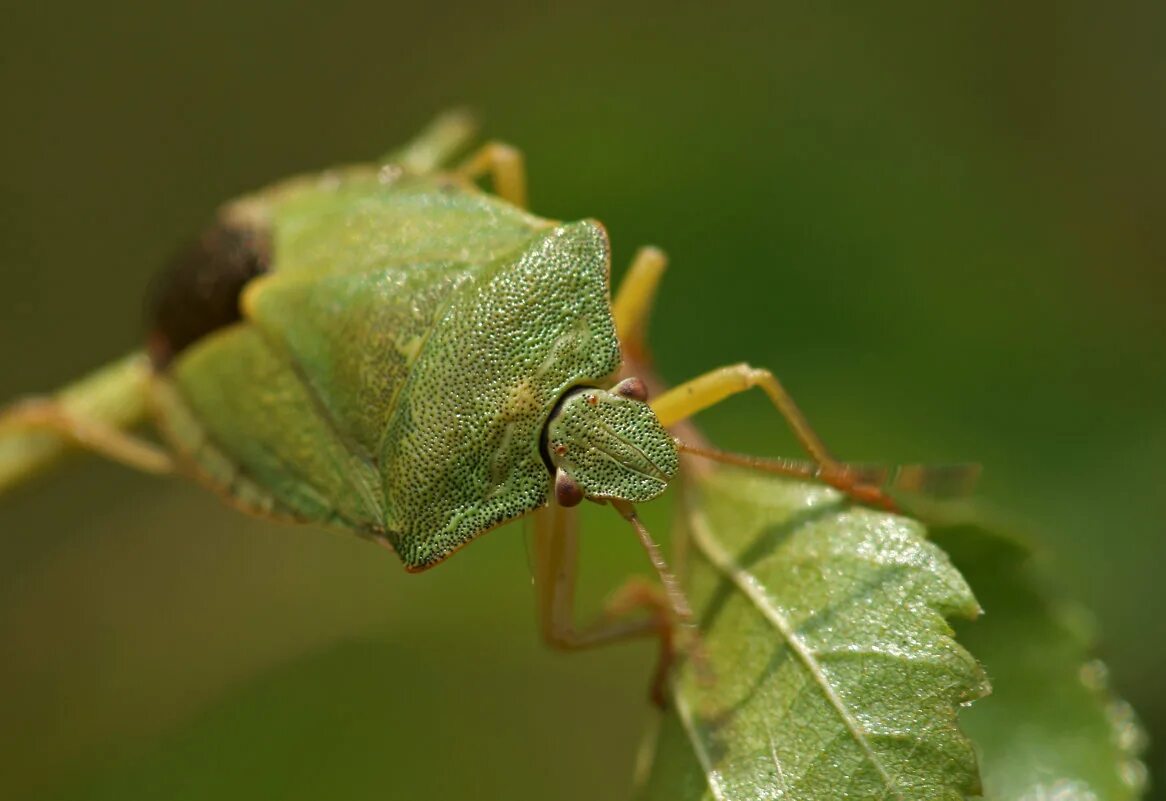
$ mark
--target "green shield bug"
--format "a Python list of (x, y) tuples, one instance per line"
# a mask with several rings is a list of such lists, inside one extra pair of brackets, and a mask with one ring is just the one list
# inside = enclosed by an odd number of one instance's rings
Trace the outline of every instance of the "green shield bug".
[[(410, 572), (429, 568), (490, 529), (529, 514), (536, 515), (535, 569), (543, 633), (555, 646), (580, 648), (638, 635), (658, 635), (662, 649), (652, 697), (662, 703), (664, 678), (675, 651), (676, 627), (692, 618), (684, 596), (632, 505), (657, 497), (677, 474), (681, 452), (828, 483), (865, 502), (889, 505), (886, 471), (845, 465), (832, 458), (773, 374), (744, 364), (720, 368), (649, 399), (644, 329), (665, 257), (652, 247), (641, 250), (612, 301), (608, 236), (596, 221), (560, 223), (526, 212), (522, 156), (507, 145), (489, 143), (454, 169), (444, 166), (473, 133), (467, 116), (450, 113), (385, 161), (292, 178), (224, 205), (211, 226), (170, 264), (153, 289), (146, 347), (47, 398), (23, 400), (0, 414), (0, 490), (47, 465), (72, 446), (85, 447), (149, 472), (179, 472), (206, 484), (244, 511), (271, 518), (343, 528), (390, 546)], [(601, 623), (575, 629), (572, 609), (576, 542), (572, 507), (585, 499), (610, 504), (635, 529), (661, 582), (632, 581), (614, 596)], [(668, 432), (699, 411), (754, 386), (763, 390), (789, 423), (812, 460), (774, 460), (727, 453)], [(940, 471), (916, 467), (896, 473), (896, 486), (932, 490), (935, 478), (966, 480), (971, 468)], [(145, 420), (153, 424), (163, 444), (142, 439), (129, 431)], [(494, 193), (479, 190), (475, 180), (489, 176)]]

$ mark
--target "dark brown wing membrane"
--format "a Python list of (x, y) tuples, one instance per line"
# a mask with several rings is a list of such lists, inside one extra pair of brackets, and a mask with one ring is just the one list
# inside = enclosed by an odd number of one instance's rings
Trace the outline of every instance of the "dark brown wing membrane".
[(268, 270), (270, 261), (270, 243), (266, 232), (220, 220), (207, 229), (173, 258), (156, 279), (147, 300), (147, 317), (149, 328), (148, 350), (155, 368), (162, 369), (183, 350), (214, 331), (238, 321), (241, 317), (238, 301), (244, 285)]

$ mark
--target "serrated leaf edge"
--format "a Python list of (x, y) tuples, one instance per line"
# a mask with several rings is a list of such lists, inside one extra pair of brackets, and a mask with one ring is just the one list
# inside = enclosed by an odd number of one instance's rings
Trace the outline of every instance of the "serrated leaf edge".
[[(853, 738), (884, 781), (885, 787), (883, 798), (892, 791), (897, 801), (907, 801), (901, 791), (895, 785), (895, 781), (872, 749), (856, 719), (830, 685), (811, 651), (792, 628), (780, 610), (774, 606), (767, 594), (755, 578), (739, 565), (729, 553), (717, 543), (711, 535), (704, 514), (686, 503), (692, 541), (706, 558), (747, 597), (758, 610), (779, 632), (806, 668)], [(719, 799), (725, 798), (714, 784), (715, 771), (708, 762), (708, 755), (702, 752), (688, 706), (674, 693), (678, 712), (715, 797)]]

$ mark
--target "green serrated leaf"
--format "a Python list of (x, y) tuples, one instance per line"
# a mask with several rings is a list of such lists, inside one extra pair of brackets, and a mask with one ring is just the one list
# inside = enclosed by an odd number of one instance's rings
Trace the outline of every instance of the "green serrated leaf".
[(963, 798), (980, 790), (974, 748), (956, 725), (956, 708), (988, 693), (987, 680), (974, 658), (954, 641), (947, 616), (974, 617), (980, 610), (967, 584), (938, 546), (926, 541), (921, 523), (851, 505), (831, 489), (720, 468), (694, 481), (682, 496), (680, 523), (685, 578), (698, 613), (712, 679), (703, 679), (692, 664), (680, 669), (674, 683), (674, 709), (662, 722), (657, 751), (640, 790), (641, 799), (896, 799), (902, 801)]
[(961, 714), (961, 724), (973, 739), (980, 754), (987, 801), (1034, 801), (1042, 798), (1069, 801), (1128, 801), (1141, 797), (1147, 771), (1138, 758), (1145, 739), (1130, 707), (1107, 690), (1105, 665), (1089, 657), (1090, 636), (1076, 608), (1052, 599), (1035, 572), (1031, 550), (1020, 541), (974, 522), (931, 525), (932, 538), (947, 551), (974, 588), (986, 611), (976, 623), (958, 627), (959, 640), (981, 659), (993, 683), (993, 697)]

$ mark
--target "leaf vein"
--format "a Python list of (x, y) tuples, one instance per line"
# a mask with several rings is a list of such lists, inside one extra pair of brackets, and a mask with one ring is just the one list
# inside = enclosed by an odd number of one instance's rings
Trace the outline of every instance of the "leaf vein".
[(716, 777), (719, 775), (713, 767), (711, 758), (696, 730), (696, 726), (691, 710), (683, 696), (673, 684), (671, 693), (676, 711), (707, 781), (711, 793), (716, 801), (728, 801)]
[(711, 537), (703, 513), (693, 509), (691, 513), (691, 534), (693, 540), (704, 556), (750, 600), (757, 609), (779, 632), (816, 683), (820, 690), (868, 761), (875, 767), (884, 783), (884, 793), (893, 791), (895, 799), (906, 800), (866, 737), (865, 731), (832, 686), (809, 648), (760, 586), (756, 578), (739, 566), (733, 557)]

